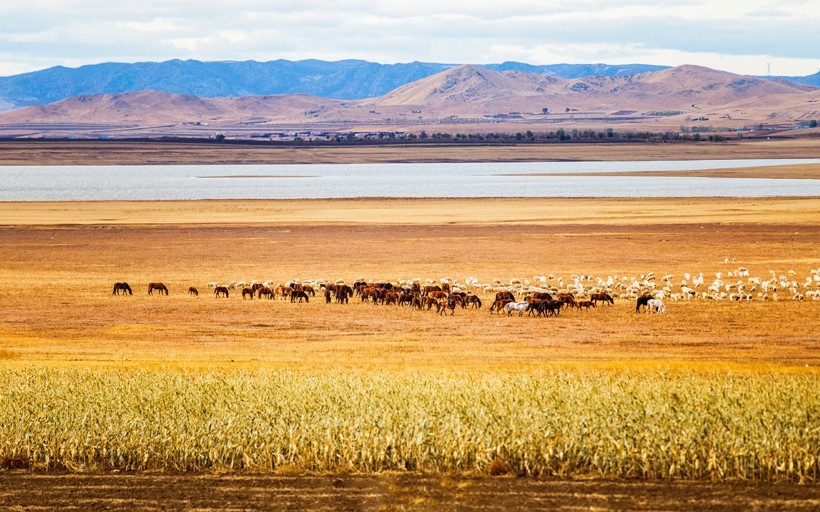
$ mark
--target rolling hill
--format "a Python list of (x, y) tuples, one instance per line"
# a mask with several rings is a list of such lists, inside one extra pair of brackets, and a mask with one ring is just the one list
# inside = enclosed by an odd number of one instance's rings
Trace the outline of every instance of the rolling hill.
[(49, 131), (94, 134), (120, 132), (178, 134), (225, 132), (239, 136), (257, 132), (305, 129), (349, 131), (378, 129), (412, 131), (424, 126), (488, 130), (500, 123), (526, 124), (530, 130), (555, 129), (558, 122), (570, 127), (619, 123), (642, 124), (661, 129), (675, 129), (687, 123), (710, 124), (731, 130), (758, 123), (801, 124), (820, 117), (820, 89), (808, 85), (744, 76), (691, 65), (621, 76), (595, 76), (570, 79), (518, 70), (494, 71), (480, 66), (462, 65), (427, 76), (370, 99), (346, 100), (300, 94), (289, 94), (215, 98), (155, 91), (109, 94), (80, 95), (45, 105), (22, 108), (0, 114), (0, 133), (9, 136), (30, 136)]

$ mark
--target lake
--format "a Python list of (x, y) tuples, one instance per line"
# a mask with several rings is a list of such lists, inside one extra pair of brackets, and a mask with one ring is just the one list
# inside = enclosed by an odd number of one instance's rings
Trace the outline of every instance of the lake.
[(163, 165), (141, 166), (0, 166), (0, 201), (157, 200), (349, 198), (374, 197), (727, 197), (820, 196), (820, 180), (628, 176), (589, 176), (584, 174), (630, 171), (678, 171), (814, 163), (820, 163), (820, 159), (781, 160), (714, 160), (692, 161), (467, 163), (334, 164), (296, 165), (222, 165), (200, 166)]

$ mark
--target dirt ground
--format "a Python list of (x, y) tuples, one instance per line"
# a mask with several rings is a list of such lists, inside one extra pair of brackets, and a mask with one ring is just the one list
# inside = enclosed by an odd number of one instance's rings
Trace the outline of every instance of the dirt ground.
[(739, 483), (587, 481), (542, 480), (510, 477), (442, 476), (410, 474), (359, 475), (303, 475), (281, 476), (257, 475), (49, 475), (5, 474), (0, 477), (0, 506), (5, 510), (54, 510), (75, 511), (114, 510), (166, 511), (177, 510), (218, 511), (305, 510), (325, 511), (478, 510), (494, 511), (527, 510), (579, 511), (584, 510), (677, 511), (706, 510), (712, 511), (763, 510), (813, 511), (820, 507), (820, 486), (806, 486)]
[(523, 144), (495, 145), (444, 144), (349, 146), (285, 146), (269, 144), (220, 143), (201, 141), (196, 143), (144, 141), (102, 141), (84, 140), (56, 141), (0, 139), (0, 165), (42, 165), (223, 164), (300, 164), (339, 163), (540, 161), (601, 161), (802, 158), (818, 158), (818, 138), (799, 138), (746, 139), (717, 143), (660, 143), (656, 142)]
[[(490, 371), (559, 367), (814, 372), (820, 364), (820, 302), (791, 300), (742, 302), (669, 302), (667, 315), (636, 315), (631, 300), (588, 311), (568, 311), (557, 318), (505, 317), (478, 310), (457, 310), (453, 317), (353, 301), (349, 305), (325, 304), (317, 297), (306, 304), (263, 300), (215, 299), (206, 284), (212, 281), (318, 279), (430, 279), (475, 277), (484, 283), (580, 275), (637, 277), (648, 273), (715, 277), (743, 267), (758, 276), (793, 274), (801, 282), (820, 266), (820, 198), (772, 199), (588, 200), (467, 200), (0, 203), (0, 364), (17, 367), (239, 367), (349, 369), (373, 368)], [(429, 510), (522, 509), (577, 510), (816, 510), (820, 505), (820, 486), (748, 483), (568, 481), (468, 475), (312, 475), (46, 474), (4, 469), (0, 473), (0, 508), (8, 510)], [(129, 281), (136, 292), (128, 297), (111, 295), (113, 282)], [(147, 295), (147, 282), (164, 281), (171, 291), (168, 296)], [(198, 298), (185, 293), (191, 285), (200, 289)]]

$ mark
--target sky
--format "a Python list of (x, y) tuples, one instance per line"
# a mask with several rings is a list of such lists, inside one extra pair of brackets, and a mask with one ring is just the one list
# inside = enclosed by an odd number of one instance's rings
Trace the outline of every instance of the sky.
[(803, 76), (820, 72), (820, 0), (678, 0), (665, 2), (656, 0), (533, 0), (483, 1), (417, 0), (389, 1), (367, 0), (134, 0), (28, 0), (0, 2), (0, 76), (8, 76), (57, 66), (76, 67), (104, 62), (156, 62), (174, 59), (209, 61), (335, 60), (358, 59), (387, 64), (418, 61), (453, 64), (486, 64), (516, 61), (532, 64), (651, 64), (672, 66), (694, 64), (734, 73), (754, 75)]

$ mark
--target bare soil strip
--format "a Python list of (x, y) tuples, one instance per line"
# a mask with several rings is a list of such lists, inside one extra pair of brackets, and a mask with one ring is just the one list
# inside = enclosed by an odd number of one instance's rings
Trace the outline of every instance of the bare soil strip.
[(543, 480), (509, 477), (470, 477), (409, 474), (355, 475), (55, 475), (48, 474), (31, 475), (7, 473), (0, 480), (0, 506), (8, 510), (191, 510), (206, 511), (243, 510), (247, 511), (268, 510), (360, 511), (365, 510), (484, 510), (488, 511), (533, 510), (575, 511), (580, 510), (686, 511), (695, 510), (770, 510), (811, 511), (820, 508), (820, 486), (805, 486), (741, 483), (585, 481)]
[(202, 141), (197, 143), (142, 141), (38, 141), (0, 140), (0, 165), (79, 165), (264, 164), (305, 164), (328, 163), (332, 164), (410, 162), (490, 162), (543, 161), (597, 161), (810, 158), (818, 158), (818, 142), (812, 138), (769, 140), (746, 140), (717, 143), (673, 143), (639, 142), (590, 144), (575, 143), (496, 145), (436, 144), (353, 146), (280, 146), (272, 144), (233, 144)]

